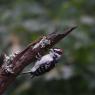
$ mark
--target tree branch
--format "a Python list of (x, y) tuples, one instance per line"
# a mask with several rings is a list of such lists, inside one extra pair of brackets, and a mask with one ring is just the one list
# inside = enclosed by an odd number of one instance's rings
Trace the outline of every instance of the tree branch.
[[(66, 29), (64, 33), (60, 33), (56, 32), (51, 33), (51, 35), (49, 35), (45, 37), (45, 36), (39, 39), (33, 43), (32, 43), (25, 49), (15, 57), (12, 63), (13, 65), (13, 72), (15, 73), (11, 74), (7, 74), (2, 68), (1, 66), (0, 69), (0, 95), (3, 93), (4, 93), (4, 92), (9, 85), (14, 81), (19, 74), (25, 67), (26, 66), (32, 62), (36, 60), (36, 55), (39, 53), (43, 55), (46, 51), (52, 47), (57, 43), (63, 38), (65, 37), (72, 31), (77, 27), (75, 26), (73, 27), (69, 27), (71, 28)], [(40, 43), (43, 38), (44, 40), (44, 37), (46, 41), (51, 42), (49, 43), (45, 43), (45, 44), (43, 47), (41, 44), (39, 45), (36, 43)], [(36, 48), (33, 47), (35, 46)]]

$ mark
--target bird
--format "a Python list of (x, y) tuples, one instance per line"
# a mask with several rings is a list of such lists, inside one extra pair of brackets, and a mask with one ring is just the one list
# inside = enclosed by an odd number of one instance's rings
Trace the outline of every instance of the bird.
[(26, 74), (30, 73), (31, 77), (32, 78), (36, 76), (39, 76), (45, 74), (45, 73), (51, 71), (55, 66), (57, 62), (58, 64), (58, 61), (61, 57), (63, 52), (62, 49), (56, 48), (52, 48), (54, 49), (50, 49), (49, 53), (43, 56), (39, 59), (38, 57), (38, 59), (35, 63), (34, 65), (30, 70), (30, 71), (23, 72), (22, 74)]

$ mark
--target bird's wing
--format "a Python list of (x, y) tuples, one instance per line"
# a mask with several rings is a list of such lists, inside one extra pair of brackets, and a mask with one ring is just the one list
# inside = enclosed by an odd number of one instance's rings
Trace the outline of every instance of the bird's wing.
[(31, 70), (32, 71), (34, 72), (35, 71), (43, 64), (46, 64), (51, 62), (52, 60), (53, 62), (53, 58), (52, 58), (48, 55), (44, 56), (40, 59), (42, 60), (37, 61)]
[(53, 61), (53, 58), (48, 54), (44, 56), (40, 59), (42, 60), (40, 60), (35, 64), (41, 64), (39, 65), (44, 64), (45, 64), (45, 63)]

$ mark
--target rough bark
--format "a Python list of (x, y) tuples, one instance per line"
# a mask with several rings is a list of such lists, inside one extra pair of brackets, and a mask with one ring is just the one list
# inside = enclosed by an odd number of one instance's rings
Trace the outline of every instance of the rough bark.
[(27, 65), (36, 60), (36, 59), (35, 55), (36, 56), (38, 52), (42, 54), (43, 54), (49, 49), (55, 45), (57, 43), (63, 38), (69, 34), (70, 32), (76, 28), (76, 26), (72, 27), (71, 27), (67, 29), (62, 33), (54, 32), (50, 34), (47, 36), (46, 36), (48, 40), (50, 40), (51, 43), (42, 48), (40, 46), (34, 49), (33, 50), (33, 46), (41, 40), (42, 39), (39, 39), (33, 43), (32, 43), (25, 49), (15, 57), (12, 63), (13, 65), (14, 63), (13, 71), (15, 72), (12, 74), (7, 74), (0, 66), (0, 95), (2, 95), (3, 92), (4, 94), (4, 92), (9, 85), (13, 83), (11, 82), (15, 82), (14, 81), (19, 74)]

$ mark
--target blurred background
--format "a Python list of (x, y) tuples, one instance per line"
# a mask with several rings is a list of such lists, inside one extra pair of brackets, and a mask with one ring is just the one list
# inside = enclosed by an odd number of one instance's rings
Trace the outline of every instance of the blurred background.
[[(95, 0), (0, 0), (0, 53), (6, 45), (12, 40), (13, 44), (11, 48), (7, 50), (10, 55), (11, 51), (20, 50), (24, 49), (28, 44), (42, 35), (45, 35), (50, 33), (54, 31), (57, 25), (58, 27), (59, 25), (59, 32), (64, 32), (64, 28), (74, 25), (78, 25), (78, 28), (74, 31), (67, 37), (55, 46), (61, 48), (65, 51), (64, 52), (63, 56), (60, 61), (57, 65), (55, 69), (44, 75), (33, 79), (33, 80), (29, 79), (29, 76), (18, 76), (14, 83), (10, 86), (8, 88), (4, 95), (95, 95), (95, 42)], [(31, 67), (29, 65), (26, 69)]]

